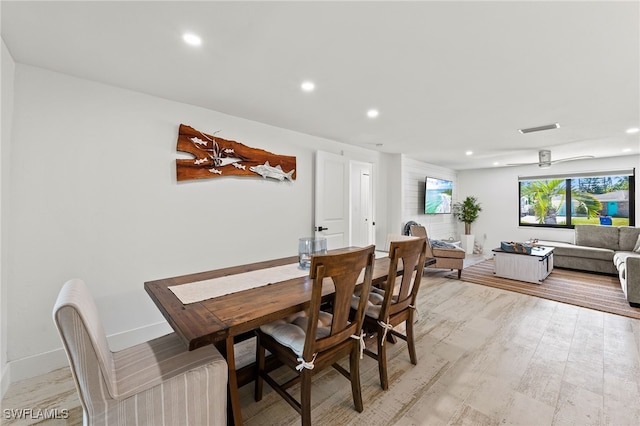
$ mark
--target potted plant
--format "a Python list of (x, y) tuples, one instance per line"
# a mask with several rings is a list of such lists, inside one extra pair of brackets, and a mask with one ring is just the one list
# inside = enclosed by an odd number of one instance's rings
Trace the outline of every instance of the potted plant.
[(473, 196), (467, 196), (464, 201), (455, 203), (453, 207), (453, 213), (457, 220), (465, 224), (465, 233), (462, 238), (462, 244), (467, 254), (473, 253), (474, 237), (471, 233), (470, 226), (478, 217), (479, 213), (482, 209), (480, 203), (478, 203), (477, 198)]

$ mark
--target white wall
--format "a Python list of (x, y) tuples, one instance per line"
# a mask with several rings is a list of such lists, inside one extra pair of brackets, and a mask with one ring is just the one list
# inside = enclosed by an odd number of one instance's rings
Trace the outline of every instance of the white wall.
[[(582, 171), (598, 171), (635, 168), (639, 171), (640, 156), (635, 156), (616, 157), (568, 162), (555, 164), (551, 169), (539, 169), (536, 165), (532, 166), (458, 171), (458, 182), (462, 192), (457, 197), (462, 199), (469, 195), (476, 196), (481, 204), (482, 210), (477, 221), (472, 224), (472, 234), (476, 235), (476, 240), (483, 244), (485, 254), (490, 253), (492, 248), (498, 247), (501, 241), (522, 241), (532, 238), (549, 240), (573, 242), (574, 231), (569, 229), (536, 228), (519, 226), (518, 210), (518, 176), (532, 176), (553, 173), (566, 173)], [(636, 219), (640, 210), (640, 196), (638, 196), (638, 187), (640, 182), (636, 182)]]
[[(386, 215), (386, 222), (388, 227), (385, 231), (391, 234), (401, 234), (407, 221), (414, 221), (423, 225), (427, 228), (429, 238), (440, 239), (456, 238), (460, 232), (459, 224), (451, 214), (424, 215), (424, 188), (426, 176), (452, 180), (454, 184), (453, 202), (458, 199), (458, 187), (456, 171), (408, 158), (401, 154), (385, 154), (383, 163), (386, 167), (384, 177), (386, 182), (387, 200), (387, 208), (383, 209)], [(376, 241), (386, 241), (387, 233), (378, 232)]]
[(8, 333), (7, 304), (7, 268), (3, 267), (7, 256), (7, 240), (6, 211), (9, 205), (3, 201), (4, 194), (6, 194), (9, 183), (9, 153), (13, 113), (13, 91), (15, 64), (3, 40), (1, 40), (1, 46), (0, 56), (1, 62), (1, 74), (0, 89), (1, 97), (0, 114), (1, 128), (0, 141), (0, 397), (1, 399), (8, 387), (10, 380), (9, 370), (7, 366), (7, 339)]
[[(7, 295), (11, 302), (8, 313), (8, 354), (13, 380), (41, 373), (66, 363), (51, 317), (52, 306), (64, 281), (78, 276), (86, 281), (98, 305), (113, 350), (170, 330), (142, 287), (146, 281), (249, 262), (297, 254), (297, 239), (312, 232), (313, 154), (319, 149), (374, 163), (377, 170), (384, 170), (377, 153), (199, 108), (83, 80), (20, 64), (16, 68), (13, 132), (10, 156), (12, 185), (2, 195), (3, 204), (9, 205), (8, 260), (2, 264), (8, 279)], [(291, 183), (259, 178), (224, 178), (176, 183), (175, 173), (176, 145), (179, 123), (258, 148), (297, 158), (297, 180)], [(386, 203), (383, 191), (375, 196), (378, 203)]]
[(430, 177), (450, 180), (454, 182), (452, 199), (454, 203), (460, 200), (456, 171), (410, 159), (402, 156), (402, 189), (403, 199), (401, 204), (403, 213), (401, 226), (410, 221), (418, 222), (426, 227), (429, 238), (434, 239), (446, 239), (450, 238), (459, 239), (460, 230), (459, 223), (452, 214), (424, 214), (425, 178)]
[(387, 167), (385, 171), (384, 177), (386, 184), (385, 190), (387, 194), (388, 203), (385, 210), (388, 225), (387, 234), (383, 234), (382, 232), (378, 232), (376, 236), (377, 241), (386, 241), (388, 234), (401, 234), (403, 224), (407, 221), (402, 219), (403, 211), (402, 205), (403, 201), (402, 180), (402, 156), (399, 154), (385, 154), (385, 163)]

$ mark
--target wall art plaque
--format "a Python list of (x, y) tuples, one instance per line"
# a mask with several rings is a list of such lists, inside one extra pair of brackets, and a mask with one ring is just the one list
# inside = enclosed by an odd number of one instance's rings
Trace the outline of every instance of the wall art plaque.
[(176, 150), (194, 155), (194, 159), (176, 159), (176, 166), (177, 180), (207, 179), (228, 176), (244, 176), (268, 178), (280, 181), (291, 181), (296, 179), (296, 157), (279, 155), (261, 149), (249, 147), (241, 143), (206, 134), (189, 126), (180, 124)]

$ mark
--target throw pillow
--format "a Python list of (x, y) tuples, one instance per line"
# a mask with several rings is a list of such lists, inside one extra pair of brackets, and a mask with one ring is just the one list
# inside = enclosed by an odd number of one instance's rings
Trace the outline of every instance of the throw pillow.
[(640, 253), (640, 235), (639, 235), (634, 248), (633, 251), (639, 253)]

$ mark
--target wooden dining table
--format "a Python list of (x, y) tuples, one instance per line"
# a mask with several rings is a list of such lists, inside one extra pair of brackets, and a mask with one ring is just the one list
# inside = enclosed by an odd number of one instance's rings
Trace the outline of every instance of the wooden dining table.
[[(230, 421), (237, 425), (242, 425), (238, 387), (252, 381), (256, 370), (252, 365), (236, 370), (234, 345), (237, 341), (260, 326), (275, 320), (300, 311), (308, 307), (310, 302), (312, 281), (306, 275), (191, 303), (183, 303), (169, 287), (187, 284), (293, 264), (298, 262), (298, 256), (282, 258), (145, 282), (143, 286), (172, 328), (183, 341), (189, 351), (213, 343), (223, 354), (228, 364), (228, 394), (230, 402)], [(373, 284), (383, 284), (387, 279), (390, 259), (386, 256), (375, 259), (373, 274)], [(332, 251), (337, 252), (351, 249), (346, 248)], [(328, 289), (325, 296), (329, 296), (332, 290)]]

